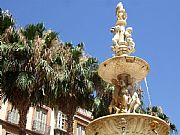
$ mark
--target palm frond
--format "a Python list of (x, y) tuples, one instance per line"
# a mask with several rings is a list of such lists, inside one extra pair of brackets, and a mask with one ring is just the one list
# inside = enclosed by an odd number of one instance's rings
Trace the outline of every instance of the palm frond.
[(35, 39), (36, 36), (42, 37), (43, 35), (44, 30), (45, 32), (45, 28), (43, 23), (40, 23), (36, 24), (30, 24), (25, 27), (22, 31), (23, 35), (28, 39), (26, 40), (31, 40)]
[(0, 35), (2, 35), (5, 31), (7, 29), (11, 26), (14, 26), (15, 22), (11, 14), (8, 10), (4, 11), (1, 9), (0, 12)]
[(25, 91), (26, 90), (31, 89), (32, 86), (34, 81), (35, 81), (34, 75), (33, 77), (32, 74), (26, 72), (22, 72), (18, 74), (20, 75), (17, 76), (16, 83), (18, 88)]
[(58, 33), (50, 31), (50, 32), (45, 33), (45, 43), (49, 46), (53, 40), (57, 39)]

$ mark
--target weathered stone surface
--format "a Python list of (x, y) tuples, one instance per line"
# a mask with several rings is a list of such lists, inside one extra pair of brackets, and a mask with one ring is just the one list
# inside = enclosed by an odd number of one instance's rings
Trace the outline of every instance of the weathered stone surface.
[[(129, 135), (155, 135), (153, 129), (158, 133), (158, 135), (168, 135), (169, 133), (170, 127), (169, 129), (169, 124), (161, 119), (160, 118), (149, 115), (143, 114), (129, 113), (122, 113), (120, 114), (114, 114), (105, 116), (97, 119), (93, 121), (87, 126), (86, 131), (86, 135)], [(152, 125), (152, 124), (156, 123), (157, 125), (153, 128)]]
[(98, 71), (99, 76), (105, 81), (111, 83), (112, 78), (113, 79), (117, 79), (117, 76), (124, 73), (128, 74), (138, 82), (139, 81), (143, 80), (147, 75), (150, 69), (150, 68), (147, 62), (144, 60), (140, 58), (133, 56), (118, 56), (111, 58), (107, 60), (100, 64)]

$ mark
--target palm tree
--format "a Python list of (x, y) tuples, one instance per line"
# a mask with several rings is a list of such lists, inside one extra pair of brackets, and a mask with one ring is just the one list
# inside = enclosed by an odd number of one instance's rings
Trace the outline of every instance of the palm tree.
[(0, 8), (0, 35), (2, 35), (7, 29), (8, 28), (11, 26), (14, 26), (15, 22), (12, 16), (9, 12), (8, 10), (4, 11)]
[(57, 33), (50, 31), (45, 31), (45, 28), (42, 23), (28, 25), (23, 29), (16, 30), (14, 24), (12, 17), (8, 12), (2, 12), (1, 10), (0, 15), (1, 22), (0, 26), (0, 30), (1, 34), (0, 39), (1, 40), (0, 45), (1, 60), (0, 62), (1, 74), (0, 78), (1, 82), (0, 86), (2, 89), (2, 93), (4, 97), (4, 101), (9, 101), (13, 107), (18, 109), (20, 115), (19, 126), (21, 130), (19, 134), (25, 134), (26, 124), (26, 116), (28, 112), (29, 107), (31, 106), (43, 104), (44, 100), (46, 100), (44, 92), (44, 89), (48, 89), (44, 84), (52, 85), (51, 81), (54, 75), (53, 69), (51, 66), (52, 61), (52, 57), (54, 53), (52, 50), (60, 50), (61, 48), (57, 38)]
[(105, 93), (101, 96), (99, 97), (98, 95), (95, 99), (92, 107), (92, 114), (94, 118), (102, 117), (103, 116), (108, 115), (110, 114), (108, 108), (110, 104), (112, 97), (111, 92), (106, 92), (108, 93)]
[(52, 106), (57, 105), (61, 111), (67, 115), (67, 133), (68, 135), (72, 135), (73, 133), (73, 117), (76, 111), (77, 107), (87, 108), (90, 109), (93, 102), (93, 98), (94, 98), (93, 94), (94, 86), (93, 77), (96, 72), (97, 68), (97, 61), (95, 58), (85, 55), (84, 51), (84, 47), (83, 43), (81, 43), (76, 46), (74, 46), (70, 43), (66, 43), (65, 42), (64, 47), (66, 51), (57, 53), (55, 60), (53, 64), (54, 69), (56, 69), (56, 75), (54, 79), (54, 86), (48, 94), (49, 96), (52, 95), (49, 102), (49, 106)]
[(97, 60), (92, 57), (86, 56), (84, 52), (84, 45), (81, 43), (74, 47), (71, 43), (67, 43), (63, 44), (58, 40), (57, 33), (50, 31), (45, 31), (45, 28), (42, 23), (28, 25), (24, 28), (16, 29), (11, 15), (7, 12), (1, 12), (1, 37), (0, 36), (1, 44), (0, 46), (1, 58), (0, 66), (1, 70), (1, 82), (2, 92), (4, 97), (4, 101), (8, 100), (13, 106), (13, 107), (18, 109), (20, 116), (19, 125), (21, 130), (20, 134), (25, 134), (26, 121), (26, 117), (28, 110), (30, 106), (35, 106), (44, 104), (48, 105), (53, 108), (56, 105), (58, 105), (60, 110), (67, 114), (68, 122), (68, 134), (72, 134), (72, 126), (73, 116), (75, 113), (78, 106), (85, 108), (91, 108), (93, 101), (93, 96), (94, 84), (93, 82), (94, 74), (96, 74), (97, 64)]
[(114, 87), (110, 84), (104, 81), (99, 77), (97, 73), (96, 73), (93, 79), (93, 80), (95, 83), (95, 97), (92, 107), (92, 114), (94, 118), (97, 118), (105, 115), (109, 115), (110, 114), (109, 111), (109, 106), (111, 102), (112, 98), (112, 94), (114, 90)]

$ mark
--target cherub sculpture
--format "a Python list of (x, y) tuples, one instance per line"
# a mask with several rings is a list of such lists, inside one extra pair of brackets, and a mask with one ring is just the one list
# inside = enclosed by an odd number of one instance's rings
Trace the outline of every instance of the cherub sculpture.
[(141, 89), (137, 89), (133, 94), (130, 101), (128, 102), (130, 103), (129, 106), (128, 113), (135, 113), (136, 109), (141, 105), (141, 99), (142, 93)]
[(127, 88), (127, 86), (123, 80), (119, 80), (113, 79), (112, 82), (115, 86), (115, 88), (112, 98), (112, 100), (109, 107), (109, 112), (112, 113), (114, 109), (114, 113), (118, 113), (122, 112), (125, 113), (128, 111), (128, 107), (130, 102), (129, 103), (130, 99), (130, 95), (129, 92)]
[(127, 14), (121, 2), (117, 5), (116, 10), (117, 20), (122, 20), (126, 21), (127, 17)]
[(127, 89), (125, 87), (122, 91), (121, 102), (121, 112), (126, 113), (128, 111), (128, 107), (130, 102), (131, 97), (130, 99), (130, 95)]
[(114, 38), (113, 36), (112, 41), (114, 46), (119, 45), (121, 45), (118, 43), (123, 42), (124, 42), (124, 38), (125, 28), (121, 26), (117, 25), (117, 26), (111, 28), (111, 32), (114, 34)]
[(110, 104), (109, 109), (110, 115), (113, 111), (114, 108), (115, 113), (118, 113), (120, 109), (119, 108), (120, 104), (119, 103), (119, 95), (121, 88), (118, 81), (116, 79), (112, 79), (112, 84), (114, 84), (115, 85), (114, 90), (112, 97), (112, 100)]
[(130, 51), (131, 49), (133, 53), (135, 51), (134, 47), (135, 49), (135, 44), (133, 40), (132, 35), (133, 30), (132, 27), (128, 27), (127, 29), (126, 27), (125, 36), (125, 41), (126, 41), (128, 46), (130, 49)]

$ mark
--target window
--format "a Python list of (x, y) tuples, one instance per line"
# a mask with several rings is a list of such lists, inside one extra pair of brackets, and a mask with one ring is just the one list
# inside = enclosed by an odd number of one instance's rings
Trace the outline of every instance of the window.
[(10, 132), (6, 132), (6, 135), (18, 135)]
[(85, 127), (81, 125), (78, 124), (77, 126), (77, 130), (75, 131), (77, 131), (77, 135), (85, 135)]
[(8, 111), (7, 116), (7, 121), (12, 122), (10, 123), (18, 124), (19, 120), (19, 114), (17, 109), (13, 109), (10, 111)]
[(47, 115), (47, 111), (44, 109), (40, 109), (39, 107), (36, 111), (35, 119), (33, 123), (33, 130), (37, 131), (41, 133), (44, 133), (46, 129), (46, 123)]
[[(62, 130), (66, 131), (66, 122), (67, 118), (65, 114), (63, 114), (60, 110), (57, 115), (57, 128), (58, 128)], [(61, 134), (60, 133), (60, 135), (61, 135)], [(63, 134), (62, 133), (62, 135), (63, 135)]]
[(66, 135), (66, 132), (64, 131), (58, 130), (60, 131), (55, 131), (55, 135)]

